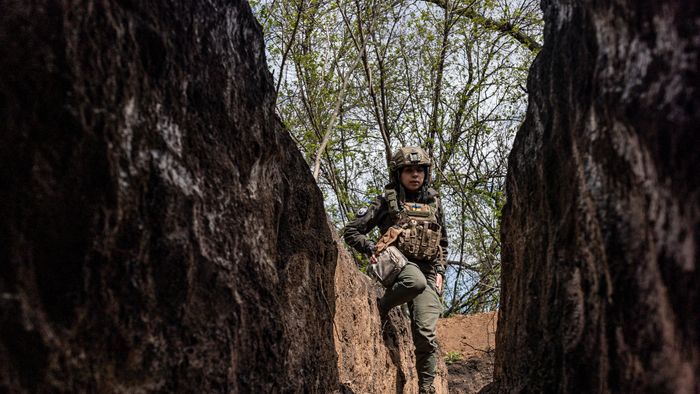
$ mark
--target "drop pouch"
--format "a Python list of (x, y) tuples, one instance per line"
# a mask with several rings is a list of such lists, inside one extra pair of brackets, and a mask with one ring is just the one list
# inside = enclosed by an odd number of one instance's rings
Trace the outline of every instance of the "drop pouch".
[(368, 268), (370, 275), (379, 281), (384, 287), (389, 288), (394, 284), (398, 275), (408, 261), (404, 255), (394, 246), (389, 246), (376, 256), (377, 263), (371, 264)]

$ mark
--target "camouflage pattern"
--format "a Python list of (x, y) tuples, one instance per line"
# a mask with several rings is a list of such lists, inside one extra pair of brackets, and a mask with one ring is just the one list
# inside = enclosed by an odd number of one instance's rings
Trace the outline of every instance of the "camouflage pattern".
[(397, 247), (407, 258), (416, 261), (433, 261), (439, 258), (441, 233), (442, 226), (438, 223), (437, 212), (437, 207), (429, 204), (413, 203), (406, 203), (403, 210), (399, 214), (399, 224), (402, 230), (398, 238)]
[(389, 165), (389, 170), (393, 173), (402, 168), (410, 165), (425, 166), (429, 168), (431, 165), (431, 161), (428, 155), (423, 148), (414, 146), (409, 147), (403, 147), (397, 150), (393, 155)]

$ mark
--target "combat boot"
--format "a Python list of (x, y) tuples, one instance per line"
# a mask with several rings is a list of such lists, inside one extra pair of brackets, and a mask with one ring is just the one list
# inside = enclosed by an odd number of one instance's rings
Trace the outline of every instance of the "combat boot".
[(419, 394), (434, 394), (436, 393), (436, 389), (435, 388), (432, 384), (428, 386), (423, 386), (419, 388)]

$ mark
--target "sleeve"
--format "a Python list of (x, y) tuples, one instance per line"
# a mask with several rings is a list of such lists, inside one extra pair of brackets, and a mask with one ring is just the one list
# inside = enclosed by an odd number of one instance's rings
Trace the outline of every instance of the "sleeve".
[(369, 206), (361, 208), (357, 213), (357, 217), (346, 225), (342, 232), (346, 243), (361, 253), (370, 254), (374, 253), (374, 243), (367, 238), (366, 234), (370, 232), (377, 224), (381, 215), (382, 210), (383, 200), (380, 195)]
[(446, 227), (444, 223), (443, 213), (441, 205), (438, 208), (438, 216), (439, 224), (441, 227), (441, 237), (440, 241), (441, 251), (442, 255), (438, 259), (436, 270), (439, 273), (444, 276), (445, 271), (447, 262), (448, 246), (448, 239), (447, 234)]

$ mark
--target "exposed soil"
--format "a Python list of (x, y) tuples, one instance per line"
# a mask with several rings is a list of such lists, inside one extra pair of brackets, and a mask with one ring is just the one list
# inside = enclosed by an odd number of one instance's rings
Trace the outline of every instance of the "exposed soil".
[(441, 356), (447, 360), (449, 393), (476, 393), (493, 380), (494, 351), (495, 347), (495, 335), (497, 324), (497, 312), (491, 312), (473, 315), (462, 315), (441, 319), (438, 323), (438, 335), (441, 351)]

